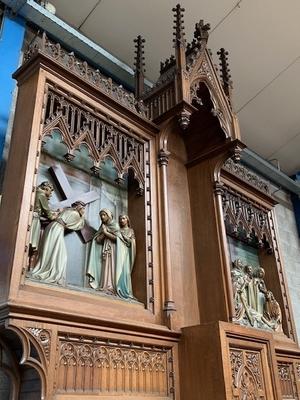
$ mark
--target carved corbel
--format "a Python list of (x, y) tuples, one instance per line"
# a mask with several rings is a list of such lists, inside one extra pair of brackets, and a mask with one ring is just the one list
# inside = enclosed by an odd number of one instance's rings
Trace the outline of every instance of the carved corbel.
[(89, 169), (91, 170), (91, 171), (94, 176), (99, 176), (100, 170), (101, 172), (101, 167), (99, 165), (95, 165)]
[(70, 152), (67, 153), (63, 156), (68, 163), (73, 161), (75, 157), (75, 155)]
[(178, 116), (178, 122), (182, 130), (186, 130), (188, 127), (190, 123), (190, 121), (191, 113), (189, 111), (185, 110), (184, 110), (180, 112)]
[(136, 193), (137, 197), (141, 197), (144, 196), (144, 191), (145, 193), (144, 187), (140, 186), (139, 186), (136, 191)]
[(214, 169), (214, 182), (221, 182), (220, 177), (220, 175), (221, 169), (226, 161), (231, 158), (234, 162), (239, 162), (243, 149), (247, 146), (237, 139), (234, 139), (236, 140), (229, 141), (225, 144), (223, 148), (222, 153), (217, 157), (216, 162)]
[(118, 176), (115, 180), (116, 184), (120, 186), (124, 184), (125, 180), (123, 176), (123, 174), (118, 174)]
[(224, 186), (222, 182), (217, 181), (215, 182), (214, 183), (214, 193), (217, 195), (222, 196), (224, 192)]
[(160, 149), (160, 150), (158, 154), (158, 163), (160, 167), (168, 165), (170, 152), (168, 150), (164, 149)]

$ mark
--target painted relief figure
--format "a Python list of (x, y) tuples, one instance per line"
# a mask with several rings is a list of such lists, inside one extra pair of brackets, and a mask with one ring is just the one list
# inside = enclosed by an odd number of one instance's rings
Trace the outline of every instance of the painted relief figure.
[(102, 209), (99, 214), (101, 222), (100, 228), (96, 233), (93, 239), (90, 252), (87, 271), (87, 274), (89, 278), (89, 283), (92, 288), (98, 290), (102, 290), (109, 294), (116, 294), (116, 259), (117, 247), (116, 242), (120, 235), (119, 227), (113, 219), (113, 215), (111, 211), (107, 209)]
[(41, 219), (43, 218), (47, 221), (51, 221), (56, 219), (59, 213), (57, 211), (51, 210), (49, 204), (49, 200), (53, 192), (53, 188), (52, 184), (47, 181), (43, 181), (38, 187), (36, 191), (32, 224), (31, 228), (30, 237), (30, 244), (33, 251), (36, 251), (38, 248), (41, 232)]
[(128, 215), (120, 215), (119, 218), (120, 231), (121, 233), (122, 257), (118, 272), (119, 277), (118, 278), (117, 292), (120, 297), (125, 298), (134, 298), (132, 290), (131, 275), (133, 268), (135, 260), (136, 252), (136, 246), (135, 235), (133, 230), (130, 226), (130, 221)]
[(233, 262), (231, 272), (233, 291), (235, 311), (235, 316), (234, 321), (242, 325), (249, 325), (258, 328), (274, 330), (280, 332), (282, 331), (282, 320), (280, 307), (272, 292), (267, 289), (264, 281), (265, 273), (264, 269), (260, 267), (255, 268), (249, 265), (244, 265), (240, 260), (236, 260)]
[(89, 258), (87, 272), (89, 279), (89, 284), (93, 289), (102, 291), (108, 294), (117, 295), (122, 298), (127, 299), (133, 298), (131, 282), (131, 273), (135, 255), (135, 240), (133, 231), (129, 226), (129, 218), (121, 215), (120, 220), (121, 228), (113, 219), (112, 211), (103, 208), (100, 212), (101, 225), (99, 229), (96, 233), (92, 242)]
[(252, 317), (249, 311), (249, 286), (251, 283), (250, 277), (245, 271), (242, 263), (240, 259), (234, 261), (232, 268), (231, 274), (232, 278), (233, 290), (235, 310), (235, 322), (242, 322), (244, 319), (246, 317), (252, 327), (254, 323)]
[(77, 201), (69, 208), (64, 209), (59, 215), (57, 219), (49, 224), (46, 228), (40, 246), (37, 263), (32, 272), (32, 277), (35, 279), (41, 280), (46, 283), (56, 283), (61, 285), (65, 285), (65, 280), (67, 261), (67, 252), (64, 239), (64, 234), (66, 229), (73, 231), (79, 230), (83, 228), (85, 222), (84, 218), (85, 206), (85, 202)]

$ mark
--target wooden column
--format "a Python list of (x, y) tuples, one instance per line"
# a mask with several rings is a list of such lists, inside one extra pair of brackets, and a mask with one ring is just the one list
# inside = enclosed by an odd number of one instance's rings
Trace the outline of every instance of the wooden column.
[(0, 264), (1, 273), (0, 282), (0, 300), (5, 301), (15, 288), (17, 289), (21, 274), (25, 272), (23, 269), (24, 264), (23, 260), (27, 233), (30, 228), (28, 225), (28, 214), (30, 210), (31, 197), (33, 196), (34, 186), (34, 180), (36, 176), (36, 160), (39, 153), (41, 121), (42, 117), (42, 109), (44, 93), (44, 76), (42, 72), (36, 69), (32, 68), (27, 73), (26, 79), (22, 76), (18, 76), (19, 80), (18, 84), (19, 88), (18, 96), (15, 114), (19, 118), (15, 117), (9, 156), (4, 181), (2, 202), (0, 212), (0, 224), (4, 228), (0, 230), (0, 247), (1, 251)]
[(170, 327), (171, 322), (170, 318), (173, 311), (177, 311), (175, 305), (173, 298), (171, 260), (169, 231), (170, 227), (169, 223), (168, 204), (167, 176), (167, 167), (169, 159), (169, 152), (164, 149), (160, 149), (158, 156), (158, 161), (160, 169), (161, 184), (162, 228), (162, 242), (164, 251), (163, 252), (163, 259), (165, 287), (165, 293), (164, 310), (167, 320), (169, 327)]

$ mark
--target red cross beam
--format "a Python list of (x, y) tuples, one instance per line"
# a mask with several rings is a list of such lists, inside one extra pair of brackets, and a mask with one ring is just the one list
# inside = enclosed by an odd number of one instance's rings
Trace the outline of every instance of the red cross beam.
[[(100, 198), (99, 194), (95, 191), (91, 191), (82, 193), (78, 193), (74, 192), (68, 181), (67, 177), (64, 172), (60, 165), (54, 165), (56, 166), (49, 167), (49, 171), (63, 199), (61, 202), (56, 203), (51, 207), (56, 208), (62, 208), (69, 207), (76, 201), (82, 201), (86, 204), (92, 203), (94, 201)], [(95, 231), (86, 221), (84, 226), (81, 230), (77, 232), (80, 236), (84, 243), (88, 242), (93, 238)]]

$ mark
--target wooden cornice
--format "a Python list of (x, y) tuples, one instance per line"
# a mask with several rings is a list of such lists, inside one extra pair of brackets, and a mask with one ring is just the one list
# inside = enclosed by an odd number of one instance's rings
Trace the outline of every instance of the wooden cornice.
[(88, 96), (93, 97), (104, 106), (115, 113), (116, 113), (131, 122), (135, 122), (139, 126), (153, 134), (158, 134), (159, 129), (155, 124), (148, 119), (144, 113), (140, 113), (136, 109), (127, 107), (126, 105), (114, 98), (91, 82), (85, 79), (53, 58), (46, 54), (41, 50), (37, 50), (13, 75), (13, 78), (17, 80), (19, 86), (32, 74), (39, 70), (44, 70), (66, 82), (70, 83), (79, 90), (85, 92)]
[[(253, 198), (267, 205), (271, 208), (278, 204), (278, 201), (276, 201), (270, 192), (262, 189), (262, 179), (257, 176), (257, 180), (256, 185), (253, 179), (251, 181), (251, 176), (247, 178), (243, 178), (242, 176), (238, 174), (233, 171), (229, 171), (228, 169), (222, 168), (221, 173), (223, 183), (224, 182), (238, 190), (243, 192), (247, 192), (247, 195), (252, 194)], [(253, 176), (256, 174), (250, 172), (249, 170), (249, 174)], [(267, 182), (263, 182), (266, 184), (267, 186)], [(242, 166), (240, 167), (247, 168)]]
[(134, 323), (131, 323), (126, 320), (95, 318), (77, 313), (57, 311), (18, 304), (7, 303), (0, 306), (0, 321), (7, 321), (10, 319), (25, 319), (47, 323), (51, 323), (56, 324), (60, 323), (67, 326), (69, 325), (73, 327), (100, 329), (104, 331), (112, 332), (116, 333), (129, 332), (133, 335), (138, 336), (149, 337), (159, 339), (164, 339), (178, 341), (182, 335), (180, 331), (171, 330), (165, 326), (156, 324), (148, 323), (138, 320)]

